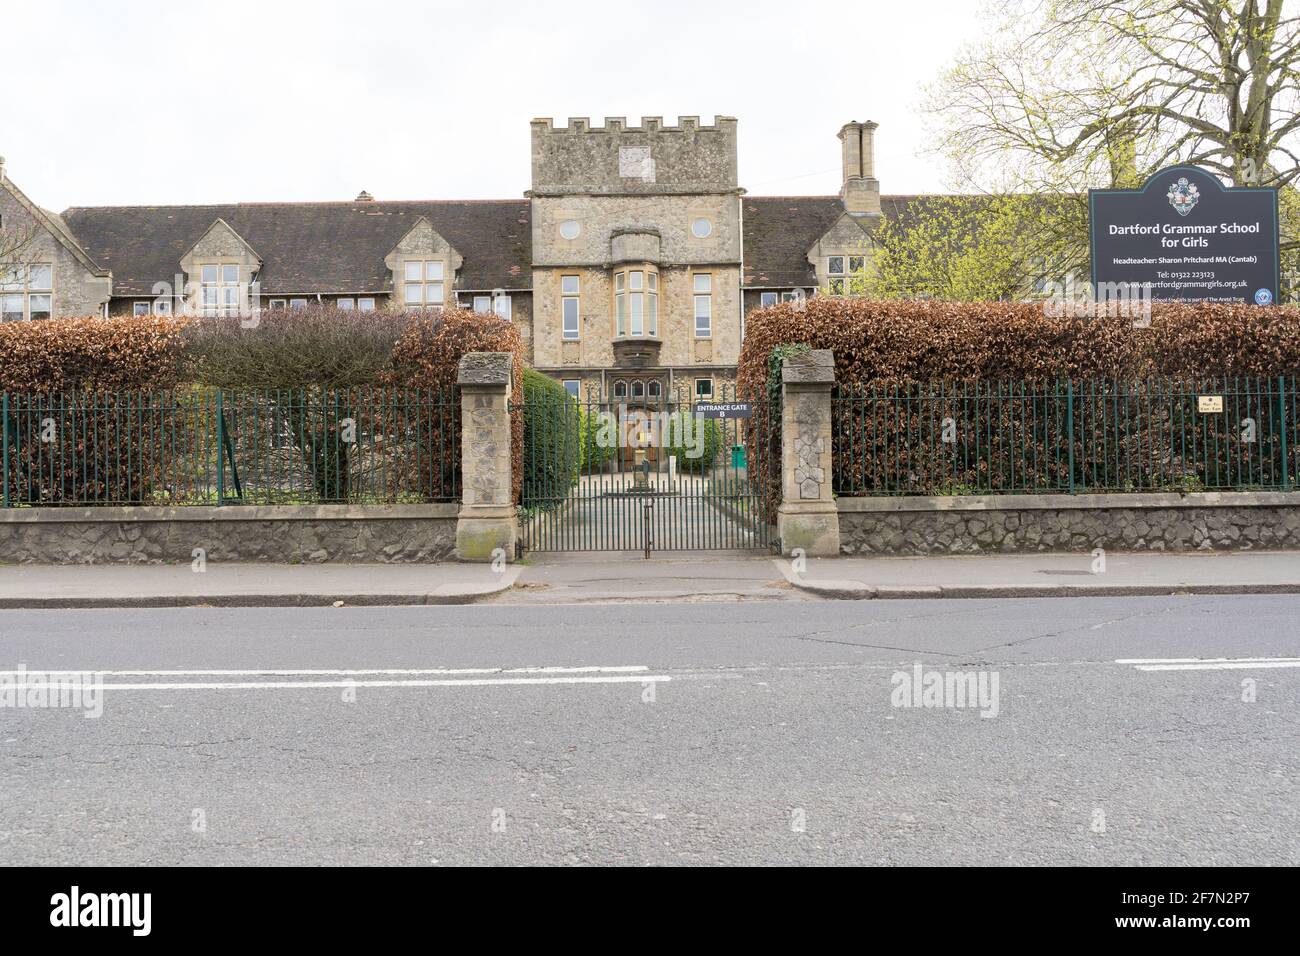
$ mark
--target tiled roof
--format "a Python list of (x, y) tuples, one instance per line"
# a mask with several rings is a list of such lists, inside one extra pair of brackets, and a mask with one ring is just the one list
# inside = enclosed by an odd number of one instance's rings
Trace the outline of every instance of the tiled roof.
[[(744, 197), (743, 202), (745, 287), (815, 287), (817, 282), (815, 271), (807, 259), (808, 252), (845, 212), (839, 196), (805, 196), (801, 197)], [(915, 220), (916, 213), (926, 201), (940, 197), (908, 195), (881, 196), (882, 215), (906, 225)]]
[(173, 282), (182, 258), (217, 219), (224, 219), (259, 255), (264, 263), (260, 277), (263, 294), (390, 292), (393, 280), (383, 261), (422, 215), (464, 258), (457, 289), (528, 289), (531, 285), (531, 230), (529, 202), (523, 199), (498, 201), (279, 203), (198, 206), (99, 207), (70, 208), (61, 217), (91, 257), (114, 275), (114, 296), (151, 295), (155, 282)]

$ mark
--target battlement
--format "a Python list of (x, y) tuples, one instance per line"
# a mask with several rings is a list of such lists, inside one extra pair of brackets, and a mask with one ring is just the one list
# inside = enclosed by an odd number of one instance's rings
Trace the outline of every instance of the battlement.
[(680, 116), (676, 125), (664, 125), (662, 117), (643, 117), (639, 125), (628, 125), (626, 117), (606, 117), (602, 126), (592, 126), (589, 117), (569, 117), (567, 126), (557, 127), (551, 117), (532, 120), (532, 196), (577, 195), (713, 194), (737, 189), (737, 119), (718, 115), (712, 124), (701, 124), (699, 116)]
[(653, 132), (674, 132), (734, 130), (737, 123), (736, 118), (727, 116), (715, 116), (713, 125), (701, 124), (699, 116), (679, 116), (677, 126), (664, 125), (663, 116), (642, 117), (640, 126), (629, 126), (626, 117), (605, 117), (603, 126), (593, 126), (588, 117), (569, 117), (567, 126), (555, 126), (552, 117), (534, 118), (530, 123), (535, 130), (541, 129), (553, 133), (614, 133), (636, 131)]

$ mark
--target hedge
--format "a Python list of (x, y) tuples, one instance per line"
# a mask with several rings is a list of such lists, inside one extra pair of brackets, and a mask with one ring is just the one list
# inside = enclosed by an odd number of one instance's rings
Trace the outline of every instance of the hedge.
[[(1025, 444), (1024, 422), (1015, 402), (956, 403), (951, 389), (975, 383), (1048, 389), (1063, 381), (1112, 382), (1104, 400), (1137, 410), (1149, 409), (1170, 391), (1170, 381), (1294, 375), (1300, 368), (1300, 308), (1207, 304), (1156, 305), (1149, 326), (1139, 328), (1128, 318), (1051, 318), (1040, 305), (1017, 303), (963, 303), (816, 298), (806, 303), (771, 307), (749, 314), (738, 374), (740, 393), (761, 397), (771, 382), (774, 355), (794, 344), (834, 351), (839, 395), (936, 385), (947, 387), (946, 398), (911, 400), (888, 416), (836, 416), (836, 448), (855, 448), (853, 459), (836, 456), (837, 485), (877, 493), (942, 493), (969, 486), (1001, 490), (997, 475)], [(1185, 438), (1171, 423), (1181, 406), (1133, 420), (1115, 447), (1115, 420), (1092, 416), (1080, 402), (1073, 427), (1075, 480), (1095, 488), (1107, 470), (1096, 449), (1149, 463), (1115, 488), (1193, 488), (1206, 483), (1207, 474), (1226, 467), (1228, 450), (1193, 462), (1181, 451)], [(1071, 448), (1054, 437), (1038, 439), (1043, 456), (1004, 490), (1068, 488), (1071, 475), (1061, 473)], [(962, 457), (965, 448), (939, 447), (933, 440), (931, 423), (954, 417), (961, 441), (977, 433), (995, 438), (972, 457)], [(762, 402), (750, 427), (751, 442), (763, 436), (764, 460), (779, 462), (781, 428), (768, 415), (780, 408)], [(778, 470), (764, 469), (762, 481), (772, 508), (781, 494)], [(961, 467), (954, 469), (949, 453), (959, 456)]]
[[(722, 428), (717, 419), (696, 418), (692, 412), (676, 411), (667, 416), (665, 442), (662, 455), (676, 457), (678, 471), (701, 474), (710, 470), (713, 466), (723, 441)], [(683, 440), (683, 416), (687, 417), (691, 429), (694, 448), (700, 453), (692, 458), (691, 450)]]
[[(150, 395), (176, 386), (181, 368), (183, 321), (172, 318), (142, 317), (110, 322), (94, 318), (0, 324), (0, 391), (9, 394), (9, 416), (1, 423), (9, 449), (6, 492), (11, 501), (41, 506), (85, 501), (126, 502), (148, 500), (154, 492), (167, 452), (152, 436), (166, 427), (173, 406)], [(59, 392), (103, 392), (93, 404), (64, 402)]]
[[(511, 413), (513, 500), (519, 502), (522, 485), (523, 416), (520, 408), (523, 401), (523, 344), (518, 328), (507, 320), (466, 310), (445, 310), (435, 313), (415, 314), (393, 351), (393, 369), (388, 378), (391, 383), (407, 387), (435, 389), (450, 395), (457, 381), (461, 357), (472, 352), (508, 352), (514, 356), (512, 382)], [(442, 463), (444, 469), (459, 470), (461, 437), (458, 417), (453, 429), (454, 434), (433, 436), (438, 442), (448, 438), (457, 453)]]
[(530, 500), (564, 499), (577, 481), (582, 459), (582, 443), (584, 424), (578, 405), (560, 382), (532, 369), (525, 369), (523, 375), (524, 414), (523, 419), (524, 468), (523, 485)]

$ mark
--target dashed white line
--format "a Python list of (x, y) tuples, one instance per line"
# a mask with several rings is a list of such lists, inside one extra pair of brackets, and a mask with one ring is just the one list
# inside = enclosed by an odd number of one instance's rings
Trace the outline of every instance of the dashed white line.
[(1137, 671), (1194, 671), (1295, 668), (1300, 667), (1300, 658), (1283, 657), (1232, 658), (1119, 659), (1115, 663), (1125, 665), (1132, 665)]

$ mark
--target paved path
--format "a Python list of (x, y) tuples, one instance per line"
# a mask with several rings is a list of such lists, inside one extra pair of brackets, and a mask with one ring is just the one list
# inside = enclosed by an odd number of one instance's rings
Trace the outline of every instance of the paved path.
[[(0, 709), (0, 863), (158, 864), (707, 863), (1295, 865), (1300, 862), (1300, 637), (1300, 597), (1159, 598), (831, 602), (600, 606), (0, 611), (0, 666), (104, 671), (103, 716), (90, 720), (74, 709)], [(925, 671), (998, 675), (996, 707), (907, 707), (892, 699), (919, 663)]]

